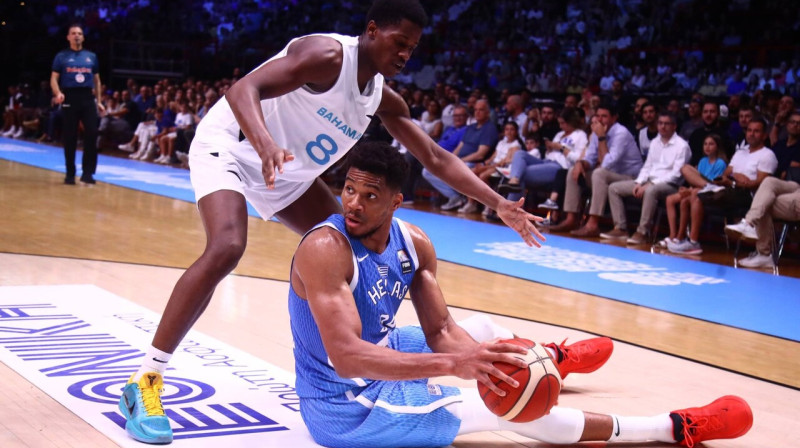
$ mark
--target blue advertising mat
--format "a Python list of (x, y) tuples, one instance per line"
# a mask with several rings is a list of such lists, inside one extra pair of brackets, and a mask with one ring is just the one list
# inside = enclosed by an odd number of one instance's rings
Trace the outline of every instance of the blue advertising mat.
[[(399, 218), (418, 225), (428, 233), (436, 247), (438, 257), (443, 260), (576, 291), (796, 341), (800, 341), (800, 279), (770, 275), (766, 273), (628, 249), (613, 245), (548, 235), (546, 244), (540, 248), (531, 248), (525, 245), (514, 231), (507, 227), (401, 208), (396, 214)], [(195, 202), (187, 170), (107, 156), (100, 154), (96, 179), (107, 183), (187, 201)], [(0, 158), (64, 173), (63, 155), (61, 149), (29, 142), (0, 138)], [(258, 215), (250, 208), (251, 215)]]

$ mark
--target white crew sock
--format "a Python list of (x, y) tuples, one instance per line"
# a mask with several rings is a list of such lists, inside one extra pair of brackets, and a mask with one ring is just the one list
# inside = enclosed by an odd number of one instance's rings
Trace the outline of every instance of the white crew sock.
[(155, 372), (163, 375), (173, 354), (164, 352), (156, 348), (151, 345), (151, 346), (146, 353), (143, 363), (132, 379), (133, 382), (138, 382), (144, 374), (151, 372)]
[[(508, 329), (497, 324), (488, 316), (481, 314), (476, 314), (468, 318), (457, 322), (457, 324), (461, 327), (474, 339), (479, 343), (499, 338), (506, 339), (510, 339), (514, 338), (514, 334)], [(548, 347), (544, 347), (554, 361), (558, 362), (558, 355), (554, 350)]]
[(446, 409), (462, 421), (457, 435), (477, 432), (507, 430), (540, 441), (557, 444), (572, 444), (579, 441), (584, 429), (585, 419), (583, 412), (576, 409), (553, 407), (548, 415), (528, 423), (515, 423), (504, 420), (491, 413), (486, 406), (480, 396), (477, 389), (460, 388), (463, 401), (447, 405)]
[(613, 425), (612, 436), (607, 440), (611, 442), (642, 442), (646, 441), (675, 442), (673, 434), (673, 422), (668, 413), (648, 417), (624, 417), (612, 415)]
[(474, 339), (479, 343), (489, 341), (497, 338), (512, 339), (514, 336), (513, 332), (493, 322), (490, 317), (482, 314), (477, 314), (456, 323), (461, 327)]

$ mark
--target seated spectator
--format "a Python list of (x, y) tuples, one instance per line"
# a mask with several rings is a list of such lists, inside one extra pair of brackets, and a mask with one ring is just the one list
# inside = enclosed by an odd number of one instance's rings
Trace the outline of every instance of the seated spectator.
[(422, 113), (419, 123), (421, 127), (434, 141), (438, 141), (441, 137), (443, 130), (443, 123), (441, 117), (441, 109), (440, 104), (436, 101), (429, 101), (427, 107), (426, 111)]
[(679, 133), (683, 139), (689, 141), (690, 138), (693, 132), (703, 126), (702, 113), (702, 101), (693, 99), (688, 104), (686, 120), (682, 124)]
[[(683, 186), (675, 193), (666, 198), (666, 207), (669, 226), (669, 236), (658, 243), (660, 247), (665, 248), (671, 243), (674, 248), (687, 237), (686, 233), (691, 215), (692, 221), (690, 241), (699, 241), (700, 230), (702, 223), (702, 211), (697, 209), (703, 205), (697, 198), (697, 193), (718, 191), (724, 188), (713, 183), (720, 181), (727, 165), (724, 154), (721, 150), (722, 142), (721, 138), (715, 134), (709, 134), (704, 143), (704, 151), (705, 157), (701, 159), (696, 169), (687, 164), (681, 169), (682, 173), (694, 172), (686, 178), (688, 186)], [(698, 254), (702, 252), (699, 243), (686, 248), (686, 254)], [(679, 216), (676, 210), (676, 206), (679, 211)]]
[[(496, 143), (493, 159), (487, 163), (478, 163), (473, 166), (472, 171), (482, 180), (488, 184), (491, 176), (496, 173), (498, 168), (504, 168), (508, 166), (516, 153), (521, 152), (522, 143), (519, 137), (519, 129), (517, 123), (513, 121), (508, 121), (504, 127), (504, 138)], [(478, 202), (471, 198), (468, 198), (467, 203), (458, 209), (458, 213), (475, 213), (478, 209)], [(484, 216), (488, 215), (491, 210), (487, 207), (485, 210)]]
[[(490, 121), (490, 107), (487, 100), (476, 100), (475, 105), (475, 117), (476, 123), (467, 126), (462, 139), (458, 146), (453, 152), (457, 156), (470, 167), (485, 160), (491, 153), (498, 139), (497, 127)], [(465, 204), (466, 198), (443, 181), (432, 174), (426, 168), (422, 172), (424, 178), (448, 200), (441, 206), (441, 210), (447, 211), (457, 209)]]
[[(756, 250), (746, 258), (738, 260), (738, 266), (750, 268), (773, 268), (772, 243), (774, 236), (773, 218), (790, 221), (800, 221), (800, 185), (796, 182), (769, 177), (764, 180), (756, 191), (751, 206), (744, 219), (739, 223), (726, 226), (726, 232), (732, 233), (740, 237), (756, 240)], [(796, 167), (800, 168), (800, 163), (797, 163)]]
[[(440, 138), (437, 143), (446, 150), (451, 152), (455, 150), (461, 142), (467, 127), (468, 112), (466, 106), (462, 105), (456, 105), (453, 109), (452, 119), (454, 125), (444, 129)], [(409, 173), (402, 188), (402, 192), (404, 197), (404, 203), (408, 205), (413, 203), (416, 186), (423, 168), (420, 162), (412, 155), (410, 151), (406, 151), (404, 157), (409, 166)]]
[[(122, 142), (132, 139), (132, 132), (126, 117), (130, 113), (126, 104), (123, 100), (123, 95), (119, 92), (114, 92), (107, 100), (104, 112), (100, 118), (100, 124), (98, 128), (97, 148), (101, 149), (105, 149), (110, 147), (115, 148)], [(127, 91), (123, 91), (125, 95), (128, 95)]]
[(527, 111), (525, 123), (524, 123), (522, 128), (523, 132), (523, 136), (526, 138), (533, 133), (538, 135), (541, 124), (540, 113), (539, 108), (533, 107)]
[(751, 105), (741, 105), (736, 120), (732, 120), (730, 125), (728, 134), (731, 140), (735, 145), (735, 151), (742, 149), (746, 149), (747, 145), (744, 132), (747, 128), (748, 124), (754, 115), (754, 111)]
[(550, 105), (543, 105), (540, 109), (540, 117), (541, 121), (539, 129), (539, 135), (544, 139), (548, 139), (552, 141), (557, 133), (561, 130), (558, 123), (554, 107)]
[[(711, 188), (699, 193), (691, 203), (692, 211), (692, 228), (699, 228), (703, 220), (705, 205), (710, 203), (718, 205), (727, 210), (735, 210), (742, 207), (749, 207), (752, 200), (752, 195), (758, 188), (762, 181), (774, 173), (778, 163), (773, 151), (764, 145), (767, 135), (767, 125), (763, 118), (758, 117), (751, 120), (747, 127), (746, 138), (750, 146), (745, 150), (737, 151), (720, 179), (716, 183), (723, 186), (724, 190), (714, 193)], [(666, 243), (670, 252), (679, 253), (688, 253), (697, 251), (700, 247), (698, 239), (691, 238), (677, 243)]]
[(716, 102), (708, 100), (703, 104), (702, 113), (702, 126), (694, 131), (691, 135), (688, 141), (692, 154), (690, 164), (696, 166), (699, 161), (703, 156), (703, 144), (705, 137), (712, 133), (719, 135), (723, 140), (723, 150), (729, 158), (733, 152), (733, 146), (727, 138), (727, 134), (720, 124), (719, 119), (719, 106)]
[[(526, 152), (518, 152), (513, 158), (509, 175), (509, 180), (500, 191), (510, 193), (508, 197), (512, 200), (517, 200), (524, 189), (544, 185), (552, 186), (550, 197), (538, 207), (550, 209), (558, 209), (557, 201), (560, 193), (564, 191), (567, 171), (580, 159), (584, 156), (588, 143), (588, 138), (582, 128), (583, 120), (577, 109), (569, 107), (563, 110), (558, 118), (558, 122), (562, 130), (555, 136), (553, 141), (545, 140), (546, 153), (543, 161), (539, 156), (535, 157)], [(558, 182), (559, 174), (562, 170), (561, 182)]]
[(660, 132), (657, 125), (657, 113), (655, 105), (653, 103), (647, 102), (642, 105), (641, 110), (642, 127), (638, 131), (637, 143), (640, 151), (643, 157), (647, 157), (651, 142), (658, 136)]
[(787, 171), (791, 165), (800, 161), (800, 113), (793, 112), (786, 121), (786, 130), (787, 136), (773, 144), (772, 148), (778, 161), (778, 165), (775, 173), (778, 178), (786, 178)]
[(513, 121), (516, 123), (519, 130), (519, 139), (521, 140), (525, 138), (525, 126), (528, 121), (528, 117), (524, 111), (524, 106), (522, 98), (520, 95), (509, 95), (506, 101), (505, 108), (507, 115), (505, 121)]
[[(562, 232), (571, 231), (572, 236), (583, 237), (599, 236), (599, 219), (603, 214), (608, 195), (608, 186), (615, 181), (633, 179), (639, 172), (643, 164), (642, 158), (632, 134), (623, 126), (617, 122), (618, 114), (614, 106), (600, 105), (592, 121), (592, 132), (585, 158), (578, 161), (568, 172), (565, 193), (564, 210), (568, 215), (563, 222), (550, 228), (552, 232)], [(588, 222), (581, 228), (573, 231), (579, 224), (578, 215), (582, 191), (579, 182), (581, 178), (592, 191)]]
[(159, 142), (160, 156), (153, 162), (164, 164), (169, 164), (174, 162), (175, 143), (178, 135), (178, 131), (184, 131), (193, 125), (194, 121), (193, 115), (189, 111), (188, 103), (185, 101), (180, 102), (180, 111), (176, 116), (173, 127), (169, 128), (166, 134), (159, 138)]
[(778, 141), (786, 138), (788, 135), (787, 125), (790, 115), (796, 112), (794, 99), (790, 95), (785, 95), (780, 98), (777, 111), (774, 117), (774, 121), (771, 129), (769, 133), (769, 142), (773, 144)]
[[(661, 113), (657, 118), (658, 136), (650, 144), (650, 151), (644, 164), (635, 180), (614, 181), (609, 187), (609, 202), (615, 227), (612, 231), (599, 234), (603, 239), (626, 239), (628, 244), (643, 244), (650, 233), (651, 225), (659, 200), (676, 192), (682, 180), (681, 169), (690, 159), (690, 151), (687, 142), (676, 133), (677, 119), (669, 113)], [(628, 238), (626, 212), (623, 197), (632, 196), (643, 201), (641, 215), (636, 232)]]

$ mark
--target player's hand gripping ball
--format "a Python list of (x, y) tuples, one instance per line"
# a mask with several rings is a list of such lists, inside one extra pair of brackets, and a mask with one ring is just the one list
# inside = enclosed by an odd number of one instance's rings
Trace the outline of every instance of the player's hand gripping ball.
[(544, 347), (539, 344), (522, 338), (499, 341), (521, 346), (529, 349), (525, 355), (514, 354), (528, 363), (527, 369), (500, 362), (495, 362), (494, 366), (519, 382), (519, 386), (515, 389), (505, 382), (490, 375), (490, 379), (501, 389), (506, 392), (506, 396), (501, 397), (480, 383), (478, 383), (479, 392), (488, 409), (498, 416), (506, 420), (519, 423), (533, 421), (547, 414), (557, 402), (562, 384), (561, 377), (555, 364)]

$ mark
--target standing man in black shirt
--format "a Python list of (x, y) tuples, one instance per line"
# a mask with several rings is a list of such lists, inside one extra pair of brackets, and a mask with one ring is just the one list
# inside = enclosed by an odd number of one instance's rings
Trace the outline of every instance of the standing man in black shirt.
[(98, 108), (101, 112), (105, 109), (101, 101), (102, 88), (97, 57), (94, 53), (83, 48), (84, 36), (82, 27), (76, 23), (69, 27), (67, 37), (70, 48), (59, 52), (54, 59), (50, 81), (55, 104), (61, 104), (63, 115), (63, 139), (66, 170), (65, 184), (74, 185), (76, 172), (75, 159), (79, 126), (79, 120), (84, 126), (84, 138), (81, 181), (88, 184), (95, 184), (94, 175), (97, 164), (97, 150), (96, 145), (98, 125)]

